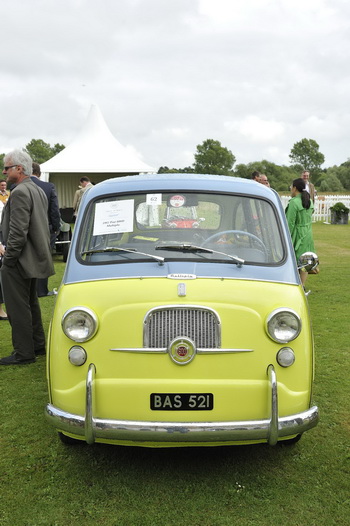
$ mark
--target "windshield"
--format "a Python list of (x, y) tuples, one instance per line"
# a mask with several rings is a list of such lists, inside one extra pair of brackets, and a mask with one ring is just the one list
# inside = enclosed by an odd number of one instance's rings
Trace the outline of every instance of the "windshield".
[(280, 263), (284, 256), (284, 252), (277, 215), (271, 203), (263, 199), (245, 195), (193, 193), (183, 192), (159, 193), (148, 194), (115, 195), (91, 202), (85, 215), (79, 236), (78, 247), (79, 257), (87, 264), (125, 263), (139, 261), (164, 261), (189, 260), (201, 262), (214, 261), (250, 264), (271, 265)]

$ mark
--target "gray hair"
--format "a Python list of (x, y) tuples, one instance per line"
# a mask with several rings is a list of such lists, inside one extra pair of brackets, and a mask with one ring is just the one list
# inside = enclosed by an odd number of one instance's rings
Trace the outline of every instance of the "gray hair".
[(11, 160), (11, 164), (16, 165), (21, 165), (23, 168), (23, 173), (27, 176), (31, 176), (32, 174), (32, 160), (30, 156), (26, 152), (22, 150), (17, 149), (13, 151), (6, 154), (4, 160), (4, 165), (8, 164), (7, 163), (8, 158), (9, 159)]

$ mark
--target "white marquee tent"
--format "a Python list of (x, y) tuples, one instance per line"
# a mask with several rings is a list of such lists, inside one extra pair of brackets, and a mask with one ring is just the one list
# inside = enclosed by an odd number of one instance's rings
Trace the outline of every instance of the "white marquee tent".
[(134, 174), (154, 172), (154, 169), (139, 159), (136, 154), (120, 144), (110, 131), (97, 105), (92, 105), (85, 124), (80, 132), (69, 145), (55, 156), (41, 165), (42, 179), (54, 183), (56, 188), (61, 208), (70, 208), (76, 191), (79, 185), (79, 179), (83, 176), (89, 177), (92, 182), (97, 183), (108, 178)]

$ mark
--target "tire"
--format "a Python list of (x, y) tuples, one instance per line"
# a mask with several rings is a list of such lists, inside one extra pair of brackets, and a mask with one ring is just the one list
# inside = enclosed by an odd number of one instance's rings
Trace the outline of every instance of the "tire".
[(298, 434), (293, 438), (285, 440), (279, 441), (279, 444), (282, 446), (290, 446), (297, 443), (301, 439), (302, 435), (303, 434)]
[(61, 432), (58, 432), (59, 439), (60, 439), (63, 444), (68, 445), (78, 445), (84, 443), (84, 441), (78, 440), (66, 435)]

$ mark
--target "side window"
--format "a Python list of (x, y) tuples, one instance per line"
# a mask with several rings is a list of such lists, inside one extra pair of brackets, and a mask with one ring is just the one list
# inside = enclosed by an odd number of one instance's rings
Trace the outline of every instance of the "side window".
[[(279, 230), (278, 223), (272, 206), (267, 202), (263, 200), (254, 198), (245, 198), (236, 197), (233, 201), (233, 229), (242, 232), (246, 232), (248, 235), (255, 236), (256, 239), (261, 241), (260, 247), (264, 246), (266, 261), (272, 263), (281, 261), (283, 258), (283, 247)], [(240, 241), (244, 240), (252, 246), (256, 246), (253, 237), (245, 237), (241, 233)]]

